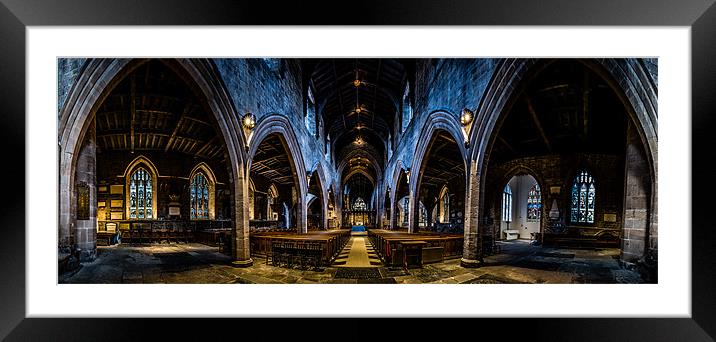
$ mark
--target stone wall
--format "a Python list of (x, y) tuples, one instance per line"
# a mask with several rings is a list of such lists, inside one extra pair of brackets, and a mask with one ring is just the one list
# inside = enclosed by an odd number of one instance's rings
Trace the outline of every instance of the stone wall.
[[(508, 181), (518, 173), (527, 173), (534, 177), (541, 186), (543, 203), (542, 222), (543, 232), (555, 234), (573, 234), (587, 236), (592, 236), (607, 233), (620, 237), (624, 220), (623, 213), (624, 157), (615, 155), (587, 154), (578, 154), (574, 155), (556, 155), (522, 158), (487, 167), (485, 197), (483, 216), (490, 217), (492, 222), (496, 224), (502, 222), (501, 203), (503, 190)], [(595, 219), (593, 224), (570, 222), (571, 194), (572, 183), (576, 174), (584, 168), (595, 178)], [(550, 228), (553, 223), (547, 219), (554, 199), (557, 203), (560, 215), (557, 222), (564, 230)], [(485, 231), (491, 231), (490, 227), (485, 227)]]
[(58, 58), (57, 62), (58, 80), (58, 118), (59, 116), (67, 96), (76, 80), (84, 63), (87, 58)]
[[(97, 154), (97, 164), (102, 166), (97, 170), (97, 184), (108, 187), (113, 184), (125, 186), (126, 182), (124, 175), (125, 170), (136, 157), (143, 156), (154, 164), (159, 174), (156, 191), (157, 199), (157, 205), (156, 210), (158, 218), (169, 219), (168, 206), (171, 201), (170, 195), (177, 195), (181, 207), (180, 211), (182, 219), (188, 219), (190, 215), (190, 178), (192, 170), (200, 163), (206, 163), (216, 178), (214, 193), (216, 197), (215, 206), (215, 219), (231, 219), (231, 210), (228, 196), (230, 192), (229, 172), (226, 164), (211, 160), (202, 159), (179, 153), (163, 153), (147, 151), (131, 154), (124, 151), (105, 151)], [(106, 193), (102, 198), (109, 198)], [(110, 201), (106, 201), (107, 207)]]
[(430, 139), (430, 137), (423, 137), (419, 136), (429, 114), (439, 110), (449, 113), (459, 120), (459, 115), (464, 107), (474, 111), (478, 106), (489, 83), (499, 59), (475, 59), (447, 58), (445, 59), (426, 59), (417, 61), (415, 80), (415, 104), (413, 108), (413, 117), (405, 132), (398, 134), (392, 157), (387, 163), (384, 174), (389, 185), (394, 189), (392, 176), (398, 160), (408, 167), (412, 164), (416, 147), (421, 139)]
[(335, 177), (334, 166), (324, 153), (325, 149), (324, 139), (317, 139), (314, 131), (309, 131), (305, 123), (305, 101), (303, 87), (307, 86), (302, 79), (301, 67), (297, 60), (288, 59), (253, 58), (241, 59), (212, 59), (232, 99), (236, 112), (240, 115), (249, 112), (254, 114), (258, 122), (269, 115), (278, 114), (286, 116), (291, 125), (301, 147), (305, 167), (307, 171), (314, 171), (318, 162), (322, 163), (326, 172), (324, 178), (333, 181)]

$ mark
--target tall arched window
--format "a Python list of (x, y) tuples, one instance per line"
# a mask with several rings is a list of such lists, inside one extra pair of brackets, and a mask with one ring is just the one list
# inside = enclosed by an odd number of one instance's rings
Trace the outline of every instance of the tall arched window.
[(507, 185), (506, 185), (503, 191), (503, 199), (502, 216), (502, 220), (505, 222), (511, 222), (512, 214), (512, 193), (511, 188)]
[(152, 180), (152, 176), (146, 169), (139, 167), (132, 174), (130, 179), (129, 204), (129, 219), (149, 219), (153, 218), (152, 197), (153, 197)]
[(358, 197), (354, 202), (353, 206), (353, 210), (356, 211), (363, 211), (367, 210), (367, 206), (364, 200), (360, 197)]
[(421, 226), (427, 226), (427, 210), (423, 203), (421, 202), (419, 202), (419, 218), (418, 225)]
[(191, 204), (190, 215), (191, 219), (209, 219), (209, 185), (204, 174), (200, 172), (193, 177), (190, 188), (190, 194)]
[(409, 200), (408, 196), (406, 196), (402, 199), (403, 217), (403, 223), (405, 226), (408, 222), (409, 214), (408, 206), (409, 204)]
[(538, 184), (534, 184), (534, 186), (530, 189), (528, 194), (527, 213), (527, 220), (539, 220), (541, 215), (541, 192), (540, 188)]
[(594, 179), (588, 172), (583, 170), (575, 177), (572, 188), (571, 222), (578, 223), (594, 223), (595, 209), (595, 192)]
[[(450, 213), (449, 204), (449, 192), (447, 187), (443, 187), (440, 197), (439, 204), (439, 222), (444, 223), (449, 223), (449, 211)], [(437, 216), (435, 219), (438, 220)]]
[(308, 88), (306, 102), (306, 113), (304, 121), (309, 134), (313, 135), (318, 137), (319, 129), (319, 122), (316, 116), (316, 108), (312, 88), (309, 86)]
[(409, 83), (406, 82), (406, 85), (404, 93), (402, 102), (403, 108), (402, 118), (401, 123), (402, 121), (402, 127), (401, 132), (404, 132), (409, 124), (412, 118), (412, 109), (409, 96), (409, 89), (410, 91)]

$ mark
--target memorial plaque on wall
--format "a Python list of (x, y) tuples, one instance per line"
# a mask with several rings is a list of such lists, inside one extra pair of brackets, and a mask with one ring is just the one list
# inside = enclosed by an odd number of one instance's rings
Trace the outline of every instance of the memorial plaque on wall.
[(89, 185), (84, 182), (80, 182), (77, 186), (77, 220), (89, 220)]
[(110, 194), (123, 194), (123, 185), (110, 185)]
[(116, 208), (117, 207), (122, 207), (123, 205), (123, 200), (119, 199), (120, 200), (113, 199), (111, 200), (110, 201), (110, 207)]
[(110, 215), (111, 220), (122, 220), (123, 218), (123, 212), (111, 212), (111, 217)]
[(604, 221), (607, 222), (616, 222), (617, 220), (617, 215), (615, 214), (604, 214)]
[(172, 216), (179, 216), (180, 214), (180, 207), (169, 207), (169, 215)]

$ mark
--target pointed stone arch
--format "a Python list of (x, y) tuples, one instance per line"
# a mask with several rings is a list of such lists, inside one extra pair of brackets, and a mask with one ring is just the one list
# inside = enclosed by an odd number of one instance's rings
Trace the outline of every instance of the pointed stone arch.
[[(70, 231), (73, 221), (70, 210), (71, 204), (75, 199), (73, 191), (76, 165), (82, 143), (99, 107), (108, 95), (122, 79), (150, 59), (106, 58), (93, 58), (85, 61), (60, 111), (58, 122), (59, 167), (58, 226), (58, 245), (60, 249), (70, 248), (78, 242), (72, 241)], [(235, 204), (232, 215), (235, 225), (232, 256), (237, 266), (246, 266), (252, 264), (250, 256), (248, 236), (248, 215), (244, 204), (246, 200), (244, 163), (245, 165), (244, 139), (231, 98), (221, 78), (210, 59), (190, 58), (185, 59), (161, 60), (182, 78), (198, 97), (204, 100), (204, 104), (216, 121), (228, 154), (233, 185)], [(97, 240), (89, 242), (82, 247), (93, 255)]]
[[(464, 253), (461, 264), (466, 267), (477, 266), (482, 256), (478, 230), (481, 215), (479, 211), (480, 203), (484, 202), (484, 175), (489, 152), (496, 136), (496, 129), (516, 100), (517, 96), (524, 88), (530, 79), (552, 63), (555, 59), (533, 59), (509, 58), (500, 61), (478, 105), (473, 126), (469, 135), (471, 144), (469, 163), (471, 167), (468, 178), (468, 191), (469, 224), (466, 223), (466, 239), (464, 245)], [(648, 71), (639, 59), (618, 58), (616, 59), (578, 59), (578, 61), (600, 76), (612, 89), (624, 106), (631, 122), (635, 124), (641, 144), (645, 151), (651, 182), (649, 209), (649, 232), (656, 230), (657, 194), (658, 173), (657, 168), (658, 123), (657, 102), (657, 87)], [(653, 239), (649, 243), (655, 245), (657, 240)], [(468, 225), (470, 231), (468, 240)]]
[[(466, 177), (462, 180), (467, 184), (467, 176), (469, 173), (468, 165), (466, 159), (468, 152), (465, 142), (465, 135), (463, 130), (455, 115), (443, 110), (439, 110), (430, 113), (420, 132), (417, 147), (416, 145), (415, 153), (411, 166), (411, 170), (413, 174), (410, 178), (409, 187), (409, 207), (411, 212), (409, 215), (409, 232), (413, 232), (417, 230), (418, 204), (417, 192), (421, 182), (426, 162), (425, 158), (427, 154), (436, 132), (440, 131), (444, 131), (451, 135), (458, 146)], [(467, 213), (464, 209), (463, 213)]]
[(297, 230), (302, 233), (307, 233), (307, 229), (306, 214), (307, 210), (306, 201), (306, 195), (308, 191), (306, 172), (303, 155), (296, 135), (287, 117), (276, 113), (272, 113), (265, 116), (257, 123), (249, 141), (249, 146), (247, 154), (247, 160), (245, 172), (248, 176), (250, 172), (253, 158), (261, 142), (272, 134), (277, 134), (282, 142), (289, 158), (289, 163), (292, 167), (294, 172), (294, 180), (297, 185), (298, 194)]

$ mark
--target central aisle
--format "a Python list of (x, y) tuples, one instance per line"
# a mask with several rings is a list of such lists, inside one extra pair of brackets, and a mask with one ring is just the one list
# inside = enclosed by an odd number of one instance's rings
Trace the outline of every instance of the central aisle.
[[(335, 267), (375, 267), (380, 266), (377, 257), (368, 243), (365, 236), (356, 236), (352, 236), (341, 254), (334, 264)], [(371, 263), (371, 259), (373, 259), (373, 263)], [(374, 256), (371, 258), (371, 254)]]

